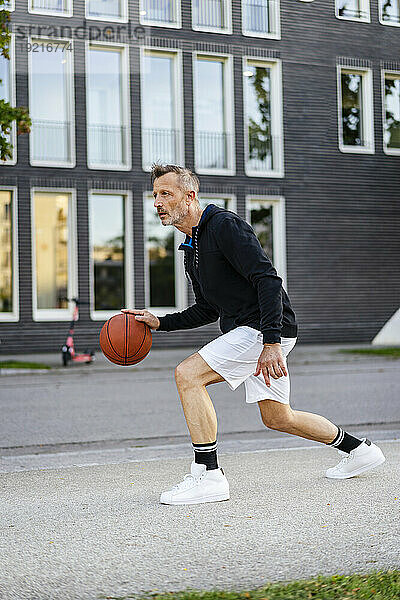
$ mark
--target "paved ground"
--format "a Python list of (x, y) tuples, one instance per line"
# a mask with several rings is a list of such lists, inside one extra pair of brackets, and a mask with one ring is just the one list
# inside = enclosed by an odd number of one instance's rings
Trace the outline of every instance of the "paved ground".
[(148, 591), (194, 588), (241, 588), (259, 586), (266, 582), (335, 573), (365, 572), (380, 568), (400, 568), (399, 539), (400, 362), (336, 352), (345, 346), (299, 346), (289, 355), (293, 407), (324, 414), (341, 425), (349, 424), (353, 433), (378, 441), (388, 459), (381, 468), (345, 482), (325, 479), (324, 470), (339, 460), (335, 450), (261, 427), (257, 407), (243, 405), (243, 390), (232, 393), (224, 383), (209, 388), (219, 413), (221, 460), (231, 484), (232, 500), (223, 503), (193, 507), (169, 507), (158, 505), (159, 492), (179, 481), (188, 468), (192, 454), (173, 379), (173, 367), (194, 349), (156, 350), (138, 366), (128, 370), (110, 364), (100, 357), (94, 365), (63, 370), (57, 354), (16, 358), (42, 360), (56, 367), (48, 373), (2, 375), (0, 383), (0, 497), (0, 600), (97, 600)]
[(380, 443), (388, 461), (376, 470), (347, 481), (332, 481), (323, 477), (324, 469), (336, 461), (336, 452), (325, 447), (232, 454), (221, 457), (231, 485), (231, 501), (192, 507), (169, 507), (158, 504), (158, 492), (179, 480), (188, 463), (181, 459), (9, 474), (2, 476), (1, 536), (3, 547), (0, 557), (0, 599), (7, 600), (93, 600), (109, 596), (118, 597), (143, 591), (195, 588), (242, 588), (259, 586), (268, 581), (308, 577), (318, 574), (362, 572), (382, 568), (400, 568), (399, 543), (400, 491), (399, 487), (400, 441)]

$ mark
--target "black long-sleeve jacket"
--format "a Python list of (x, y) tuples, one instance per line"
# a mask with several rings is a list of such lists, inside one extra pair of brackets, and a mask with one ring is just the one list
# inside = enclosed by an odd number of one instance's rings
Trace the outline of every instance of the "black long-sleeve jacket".
[(282, 285), (282, 280), (278, 275), (270, 260), (263, 250), (251, 226), (236, 214), (211, 204), (204, 210), (198, 226), (192, 228), (192, 237), (188, 236), (178, 248), (185, 251), (185, 269), (192, 282), (196, 303), (183, 311), (169, 314), (159, 318), (161, 331), (167, 331), (196, 328), (220, 319), (220, 330), (225, 333), (241, 325), (247, 325), (262, 332), (264, 343), (276, 343), (281, 341), (281, 337), (297, 337), (296, 319), (287, 294)]

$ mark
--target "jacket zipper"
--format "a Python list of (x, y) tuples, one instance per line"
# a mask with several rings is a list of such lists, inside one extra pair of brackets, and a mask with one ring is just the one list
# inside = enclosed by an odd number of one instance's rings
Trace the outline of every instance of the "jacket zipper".
[(198, 229), (196, 228), (194, 233), (193, 242), (194, 249), (195, 255), (194, 257), (195, 261), (195, 267), (198, 271), (199, 267), (199, 261), (198, 242), (197, 238), (198, 234)]

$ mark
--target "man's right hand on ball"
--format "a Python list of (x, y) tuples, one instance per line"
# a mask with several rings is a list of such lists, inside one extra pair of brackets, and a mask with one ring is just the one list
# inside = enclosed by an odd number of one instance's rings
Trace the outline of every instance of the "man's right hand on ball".
[(159, 328), (160, 324), (158, 317), (157, 317), (145, 309), (141, 310), (135, 309), (121, 309), (121, 312), (130, 314), (134, 314), (137, 321), (141, 321), (147, 324), (150, 328), (155, 330)]

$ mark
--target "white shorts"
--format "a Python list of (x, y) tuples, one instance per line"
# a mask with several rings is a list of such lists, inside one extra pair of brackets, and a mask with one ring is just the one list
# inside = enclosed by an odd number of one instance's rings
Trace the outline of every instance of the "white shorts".
[(284, 357), (284, 362), (288, 375), (276, 379), (270, 378), (270, 387), (267, 386), (262, 373), (256, 377), (255, 373), (259, 357), (263, 349), (263, 337), (261, 332), (249, 326), (240, 326), (208, 343), (198, 351), (200, 355), (211, 368), (223, 377), (233, 391), (244, 382), (246, 393), (246, 403), (252, 403), (267, 399), (275, 400), (289, 405), (290, 386), (289, 372), (287, 368), (286, 357), (296, 344), (297, 338), (281, 338), (281, 347)]

